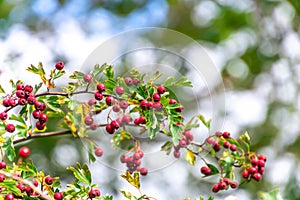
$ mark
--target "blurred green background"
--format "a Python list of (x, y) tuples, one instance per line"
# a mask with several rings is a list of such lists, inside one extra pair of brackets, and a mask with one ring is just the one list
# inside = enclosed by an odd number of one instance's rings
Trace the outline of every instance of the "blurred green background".
[[(300, 199), (300, 167), (299, 163), (300, 149), (300, 111), (300, 95), (299, 91), (300, 77), (300, 0), (294, 0), (152, 0), (72, 0), (0, 0), (0, 79), (2, 84), (12, 78), (26, 79), (26, 75), (18, 72), (31, 63), (36, 64), (40, 61), (51, 66), (57, 60), (63, 60), (75, 70), (94, 49), (103, 41), (113, 35), (127, 30), (152, 26), (169, 28), (183, 33), (197, 41), (204, 47), (222, 74), (226, 98), (226, 121), (223, 128), (237, 135), (247, 130), (253, 140), (253, 149), (267, 155), (268, 159), (265, 176), (262, 182), (245, 184), (237, 190), (224, 192), (216, 195), (216, 199), (234, 198), (243, 199), (257, 199), (257, 191), (269, 191), (275, 188), (280, 188), (280, 192), (283, 197), (291, 200)], [(209, 196), (211, 183), (202, 179), (198, 169), (177, 163), (177, 167), (161, 176), (156, 173), (150, 175), (144, 186), (150, 196), (155, 196), (159, 199), (181, 199), (186, 196), (197, 197), (200, 193)], [(70, 174), (64, 172), (64, 167), (73, 163), (77, 160), (84, 160), (86, 152), (79, 150), (80, 142), (64, 136), (60, 138), (43, 139), (27, 144), (32, 147), (34, 161), (39, 167), (54, 175), (62, 175), (67, 182)], [(118, 189), (127, 185), (117, 180), (119, 175), (98, 164), (92, 166), (95, 178), (104, 192), (110, 194), (118, 194)], [(168, 173), (175, 173), (180, 171), (182, 177), (168, 182)]]

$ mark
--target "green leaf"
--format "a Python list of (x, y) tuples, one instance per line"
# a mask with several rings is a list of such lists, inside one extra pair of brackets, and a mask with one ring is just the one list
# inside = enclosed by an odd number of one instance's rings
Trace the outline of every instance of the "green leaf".
[(14, 115), (13, 113), (9, 118), (11, 120), (17, 121), (23, 124), (27, 124), (26, 123), (22, 117)]
[(178, 80), (174, 82), (174, 86), (180, 86), (193, 87), (192, 82), (190, 80), (189, 81), (187, 77), (183, 77)]
[(198, 117), (203, 124), (209, 129), (210, 129), (211, 119), (207, 120), (206, 121), (203, 115), (198, 115)]
[(65, 70), (60, 70), (56, 72), (53, 77), (53, 80), (57, 79), (64, 75), (66, 72)]
[(123, 178), (129, 183), (133, 186), (137, 188), (138, 189), (140, 189), (140, 185), (139, 172), (134, 172), (132, 176), (129, 171), (125, 171), (127, 172), (124, 174), (119, 175)]
[(183, 131), (182, 127), (180, 127), (175, 124), (174, 125), (171, 121), (170, 127), (170, 131), (172, 138), (173, 142), (175, 146), (178, 145), (180, 138), (181, 140), (181, 135), (179, 134)]
[(98, 65), (97, 63), (94, 67), (93, 71), (92, 72), (92, 76), (95, 77), (97, 76), (105, 70), (109, 65), (108, 65), (105, 63), (100, 67), (99, 63)]
[(170, 76), (172, 77), (168, 77), (167, 79), (163, 84), (163, 86), (168, 87), (172, 86), (172, 83), (174, 79), (174, 77)]
[(1, 85), (0, 86), (0, 94), (5, 94), (5, 91)]
[(17, 188), (17, 184), (15, 180), (6, 178), (3, 182), (0, 183), (1, 188), (5, 188), (6, 192), (8, 193), (12, 193), (18, 196), (22, 196), (22, 195), (21, 191)]
[(13, 161), (16, 156), (15, 149), (13, 144), (13, 140), (12, 137), (8, 137), (10, 138), (7, 138), (6, 142), (3, 146), (3, 149), (6, 153), (7, 158), (11, 161)]
[(191, 151), (187, 149), (186, 151), (186, 155), (185, 158), (190, 164), (194, 166), (196, 158), (194, 153)]
[(34, 89), (33, 93), (34, 92), (35, 95), (42, 86), (44, 84), (42, 82), (37, 85), (35, 85)]
[(281, 197), (280, 192), (278, 188), (275, 189), (269, 192), (259, 192), (258, 195), (261, 200), (283, 200), (282, 195)]
[(111, 94), (113, 90), (116, 86), (117, 85), (114, 79), (106, 79), (105, 82), (106, 90), (109, 90), (105, 92), (111, 91), (110, 92)]
[(113, 79), (114, 77), (114, 71), (112, 66), (108, 65), (109, 66), (106, 66), (104, 73), (107, 78), (109, 79)]
[(77, 162), (75, 168), (71, 166), (67, 168), (68, 170), (72, 171), (74, 175), (77, 180), (84, 184), (90, 185), (92, 181), (91, 174), (89, 169), (86, 163), (85, 163), (82, 168), (80, 164), (80, 163)]
[(170, 154), (173, 147), (173, 143), (171, 141), (167, 141), (166, 143), (161, 146), (161, 151), (166, 151), (167, 155), (169, 155)]
[(81, 80), (83, 79), (84, 73), (78, 71), (74, 71), (72, 75), (69, 76), (70, 79), (74, 79)]

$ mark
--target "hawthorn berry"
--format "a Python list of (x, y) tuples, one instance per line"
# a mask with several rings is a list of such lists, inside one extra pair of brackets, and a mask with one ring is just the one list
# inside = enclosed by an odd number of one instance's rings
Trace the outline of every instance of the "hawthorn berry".
[(131, 121), (131, 117), (128, 115), (124, 115), (122, 118), (122, 122), (126, 124), (130, 123)]
[(159, 102), (154, 102), (153, 104), (153, 108), (158, 111), (162, 110), (162, 104)]
[(264, 167), (265, 166), (265, 162), (262, 160), (258, 160), (257, 164), (259, 168), (260, 167)]
[(25, 191), (28, 196), (32, 196), (30, 195), (34, 192), (32, 188), (28, 186), (29, 187), (26, 187)]
[(148, 169), (144, 167), (140, 168), (140, 171), (141, 175), (146, 176), (148, 173)]
[(3, 182), (5, 180), (5, 176), (1, 174), (0, 175), (0, 182)]
[(15, 99), (11, 98), (9, 100), (9, 106), (15, 106), (16, 104), (16, 103)]
[(139, 106), (143, 109), (146, 109), (148, 106), (148, 101), (146, 100), (142, 100), (139, 105), (141, 105)]
[(220, 190), (224, 190), (227, 186), (227, 185), (224, 181), (220, 181), (219, 184), (219, 188)]
[(149, 101), (148, 102), (147, 107), (150, 108), (154, 107), (153, 106), (153, 102)]
[(133, 82), (134, 85), (138, 85), (140, 82), (141, 81), (137, 78), (135, 78), (134, 77)]
[(24, 87), (24, 91), (28, 94), (29, 94), (33, 91), (33, 87), (31, 85), (27, 85)]
[(257, 172), (258, 170), (258, 168), (253, 166), (249, 168), (248, 169), (249, 174), (253, 174)]
[(53, 178), (49, 176), (48, 175), (45, 179), (46, 184), (48, 185), (52, 185), (53, 183)]
[(131, 86), (133, 83), (133, 82), (132, 78), (128, 77), (127, 77), (124, 79), (127, 86)]
[(93, 197), (94, 199), (97, 195), (96, 191), (92, 189), (92, 190), (89, 191), (89, 198), (93, 199)]
[(188, 145), (187, 144), (185, 139), (181, 139), (179, 142), (179, 146), (182, 148), (184, 148)]
[(218, 141), (214, 141), (213, 146), (213, 150), (214, 148), (215, 152), (219, 152), (220, 150), (220, 145)]
[(39, 120), (41, 123), (45, 123), (48, 119), (48, 116), (44, 113), (42, 113), (41, 115), (40, 113)]
[(106, 126), (106, 130), (109, 134), (113, 134), (115, 131), (115, 129), (110, 125), (112, 124), (107, 124)]
[(9, 117), (8, 116), (6, 112), (2, 112), (1, 114), (0, 112), (0, 118), (1, 120), (5, 120)]
[(222, 136), (226, 139), (230, 138), (230, 133), (228, 132), (223, 132)]
[(245, 169), (242, 173), (242, 177), (247, 179), (249, 176), (249, 172), (246, 170)]
[(211, 173), (211, 169), (205, 166), (202, 166), (204, 167), (200, 167), (202, 168), (200, 169), (202, 174), (206, 175), (210, 175)]
[(59, 61), (55, 64), (55, 68), (58, 70), (62, 70), (64, 67), (64, 62), (60, 61)]
[(19, 183), (17, 186), (18, 189), (23, 193), (25, 191), (26, 187), (22, 184)]
[(175, 111), (180, 112), (181, 112), (185, 109), (184, 108), (181, 104), (179, 107), (175, 109)]
[(239, 183), (235, 181), (230, 183), (230, 187), (233, 189), (237, 188), (238, 184)]
[(32, 182), (35, 187), (37, 187), (39, 183), (38, 182), (36, 179), (33, 179)]
[(101, 93), (105, 91), (106, 90), (106, 86), (104, 84), (100, 83), (98, 84), (97, 85), (97, 90)]
[(250, 161), (252, 165), (252, 166), (256, 166), (258, 162), (259, 161), (255, 158), (252, 158), (254, 159), (250, 159), (252, 160)]
[(6, 169), (6, 163), (3, 161), (1, 161), (0, 164), (0, 169)]
[(90, 116), (86, 116), (85, 119), (85, 124), (89, 126), (90, 125), (94, 122), (93, 118)]
[(36, 100), (34, 96), (29, 96), (27, 99), (28, 104), (33, 105), (34, 105)]
[(214, 143), (214, 139), (210, 137), (209, 136), (206, 140), (207, 143), (209, 144), (213, 144)]
[(128, 157), (126, 155), (122, 155), (120, 158), (121, 163), (127, 163), (128, 161)]
[(90, 129), (92, 130), (96, 130), (98, 126), (98, 124), (94, 122), (90, 125)]
[(110, 96), (107, 96), (105, 100), (107, 105), (109, 106), (113, 105), (115, 101), (114, 97)]
[(17, 90), (16, 95), (18, 98), (25, 98), (25, 92), (22, 90)]
[(114, 112), (119, 112), (121, 109), (120, 105), (114, 105), (112, 109)]
[(165, 87), (161, 86), (158, 86), (157, 91), (158, 94), (164, 94), (166, 90)]
[(113, 120), (113, 122), (112, 120), (110, 124), (113, 129), (118, 129), (120, 127), (119, 123), (115, 120)]
[(92, 81), (92, 76), (89, 74), (84, 74), (83, 78), (84, 82), (89, 83), (93, 82)]
[(120, 95), (124, 94), (124, 92), (125, 92), (123, 87), (121, 86), (117, 86), (116, 89), (115, 89), (117, 94)]
[(120, 109), (121, 108), (124, 110), (128, 108), (128, 102), (125, 100), (121, 100), (119, 104), (120, 105)]
[(223, 133), (219, 131), (218, 130), (215, 134), (217, 137), (221, 137)]
[(96, 148), (94, 152), (97, 157), (101, 157), (103, 155), (103, 151), (102, 148), (98, 147), (99, 148)]
[(95, 99), (89, 99), (88, 101), (88, 105), (91, 106), (97, 103)]
[(175, 158), (179, 158), (181, 154), (180, 151), (176, 151), (176, 149), (173, 153), (173, 154)]
[(170, 99), (169, 102), (169, 104), (177, 104), (177, 101), (174, 99)]
[(265, 171), (265, 168), (264, 167), (260, 167), (258, 171), (261, 175), (263, 175)]
[(43, 104), (42, 106), (43, 103), (36, 101), (35, 101), (34, 105), (36, 110), (42, 111), (42, 110)]
[(229, 148), (230, 147), (230, 143), (227, 141), (223, 143), (223, 147), (225, 148)]
[(13, 133), (15, 130), (15, 126), (12, 124), (7, 124), (5, 127), (6, 131), (10, 133)]
[(229, 148), (230, 148), (231, 151), (236, 151), (237, 150), (237, 146), (235, 144), (231, 144)]
[(139, 118), (135, 118), (134, 121), (135, 126), (136, 125), (140, 125), (140, 123)]
[(260, 160), (263, 160), (265, 163), (267, 159), (265, 155), (261, 154), (258, 156), (259, 161)]
[(212, 188), (212, 191), (215, 193), (219, 192), (220, 188), (219, 190), (219, 184), (214, 184)]
[(26, 146), (22, 146), (24, 147), (21, 147), (18, 153), (19, 156), (23, 158), (27, 158), (30, 154), (30, 149)]
[(44, 129), (46, 125), (46, 124), (39, 121), (37, 121), (36, 124), (36, 128), (39, 130), (44, 130)]
[(21, 98), (18, 100), (18, 104), (21, 105), (25, 105), (27, 101), (26, 100), (25, 98)]
[(103, 98), (103, 94), (102, 94), (99, 92), (95, 92), (94, 96), (96, 100), (101, 101)]
[(96, 189), (95, 188), (96, 196), (100, 196), (100, 190)]
[(5, 200), (14, 200), (14, 195), (12, 194), (6, 194), (5, 196)]
[(54, 199), (57, 200), (62, 200), (63, 198), (63, 193), (61, 192), (56, 192), (54, 195)]
[(17, 84), (16, 89), (19, 90), (24, 90), (25, 87), (24, 84)]
[(10, 105), (9, 99), (4, 99), (2, 103), (4, 107), (9, 107)]
[(258, 173), (254, 173), (252, 177), (253, 177), (253, 179), (259, 182), (262, 178), (262, 175), (261, 174), (257, 172)]
[(160, 97), (161, 98), (159, 94), (158, 93), (154, 93), (153, 96), (153, 100), (156, 102), (160, 101)]
[(140, 153), (139, 152), (135, 152), (133, 155), (133, 157), (135, 160), (139, 160), (141, 157), (140, 158)]
[(139, 123), (142, 124), (146, 124), (146, 119), (142, 116), (140, 116), (139, 119)]
[(33, 118), (38, 119), (39, 118), (41, 114), (38, 110), (34, 110), (32, 113)]

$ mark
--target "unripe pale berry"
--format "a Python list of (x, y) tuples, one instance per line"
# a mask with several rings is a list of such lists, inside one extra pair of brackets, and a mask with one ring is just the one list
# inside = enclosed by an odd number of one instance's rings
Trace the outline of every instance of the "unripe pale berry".
[(92, 81), (92, 76), (89, 74), (84, 74), (83, 78), (86, 83), (91, 83)]
[(26, 146), (24, 146), (20, 148), (19, 153), (18, 153), (20, 157), (25, 158), (27, 158), (30, 154), (30, 149)]
[(127, 86), (131, 86), (133, 83), (133, 82), (132, 78), (128, 77), (127, 77), (124, 79)]
[(166, 90), (165, 87), (161, 86), (158, 86), (157, 90), (158, 94), (162, 94), (165, 93)]
[(119, 95), (125, 94), (123, 93), (125, 92), (123, 87), (121, 86), (117, 86), (116, 89), (116, 93)]
[(62, 70), (64, 67), (64, 63), (61, 61), (59, 61), (55, 64), (55, 68), (58, 70)]

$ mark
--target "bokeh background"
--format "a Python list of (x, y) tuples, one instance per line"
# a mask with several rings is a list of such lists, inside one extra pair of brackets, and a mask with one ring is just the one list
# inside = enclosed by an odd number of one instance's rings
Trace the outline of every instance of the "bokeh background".
[[(262, 182), (244, 184), (237, 190), (231, 190), (216, 195), (216, 199), (235, 198), (244, 200), (257, 199), (258, 191), (269, 191), (278, 187), (284, 199), (300, 199), (300, 167), (299, 163), (300, 141), (299, 135), (300, 131), (300, 95), (299, 91), (300, 77), (300, 0), (137, 0), (59, 0), (0, 0), (0, 79), (2, 84), (12, 79), (22, 79), (31, 82), (39, 80), (25, 72), (25, 68), (40, 61), (50, 69), (58, 59), (65, 61), (69, 71), (80, 69), (87, 56), (102, 42), (123, 31), (146, 27), (164, 27), (183, 33), (200, 43), (206, 50), (222, 75), (223, 81), (215, 85), (217, 91), (224, 93), (219, 88), (225, 86), (226, 110), (220, 112), (225, 118), (223, 129), (229, 131), (236, 136), (247, 130), (251, 137), (254, 150), (267, 155), (268, 159), (265, 175)], [(199, 170), (199, 164), (195, 167), (190, 166), (184, 161), (180, 161), (157, 173), (152, 173), (141, 181), (144, 192), (159, 199), (182, 199), (186, 197), (197, 197), (201, 194), (205, 196), (211, 195), (211, 180), (202, 179)], [(80, 141), (75, 141), (68, 137), (64, 137), (42, 139), (26, 144), (32, 148), (34, 162), (42, 169), (51, 174), (62, 176), (64, 183), (72, 180), (69, 173), (65, 173), (65, 167), (86, 159), (86, 153)], [(100, 185), (103, 193), (116, 195), (117, 199), (121, 199), (119, 189), (126, 188), (134, 192), (133, 188), (120, 179), (117, 172), (106, 167), (99, 162), (91, 165), (94, 181)], [(192, 107), (187, 107), (185, 111), (188, 114)], [(203, 103), (208, 95), (203, 95)], [(56, 124), (52, 122), (53, 130)], [(204, 110), (206, 104), (202, 103)], [(151, 37), (147, 39), (151, 42)]]

